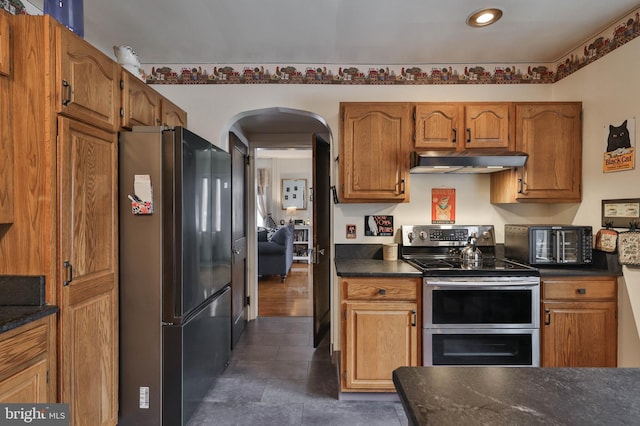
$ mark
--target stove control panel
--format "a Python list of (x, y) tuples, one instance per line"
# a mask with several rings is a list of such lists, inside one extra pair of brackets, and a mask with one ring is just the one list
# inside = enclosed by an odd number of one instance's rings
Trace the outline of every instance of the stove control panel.
[(465, 246), (470, 236), (475, 233), (478, 246), (495, 246), (495, 234), (493, 225), (402, 225), (402, 238), (404, 246), (418, 247), (459, 246)]

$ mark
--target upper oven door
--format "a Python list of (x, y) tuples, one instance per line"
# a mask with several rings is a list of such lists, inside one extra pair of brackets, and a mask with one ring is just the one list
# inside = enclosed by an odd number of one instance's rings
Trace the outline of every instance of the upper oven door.
[(425, 278), (424, 293), (423, 324), (424, 328), (539, 328), (540, 296), (539, 277), (514, 277), (452, 278), (433, 277)]

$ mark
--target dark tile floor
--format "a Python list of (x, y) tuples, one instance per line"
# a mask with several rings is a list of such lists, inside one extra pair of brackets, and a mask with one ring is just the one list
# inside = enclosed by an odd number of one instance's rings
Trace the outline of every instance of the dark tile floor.
[(311, 317), (260, 317), (251, 322), (232, 353), (230, 365), (214, 385), (207, 396), (190, 421), (189, 426), (210, 425), (214, 426), (233, 425), (269, 426), (301, 425), (310, 426), (345, 425), (390, 426), (407, 424), (407, 418), (399, 401), (347, 401), (338, 399), (338, 381), (336, 365), (331, 363), (328, 335), (317, 349), (313, 349), (312, 322)]

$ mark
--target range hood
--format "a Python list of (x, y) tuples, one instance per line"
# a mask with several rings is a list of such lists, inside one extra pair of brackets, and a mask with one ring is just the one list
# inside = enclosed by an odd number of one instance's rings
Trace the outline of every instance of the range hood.
[(513, 151), (423, 151), (421, 152), (412, 152), (410, 157), (411, 173), (490, 173), (523, 166), (525, 165), (528, 158), (527, 154), (523, 152)]

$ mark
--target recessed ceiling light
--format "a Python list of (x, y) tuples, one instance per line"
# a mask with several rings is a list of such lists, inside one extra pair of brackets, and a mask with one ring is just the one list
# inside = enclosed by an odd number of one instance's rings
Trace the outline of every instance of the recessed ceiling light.
[(467, 18), (466, 22), (468, 26), (475, 27), (482, 27), (490, 25), (494, 23), (500, 19), (502, 15), (502, 10), (494, 8), (489, 8), (476, 11)]

